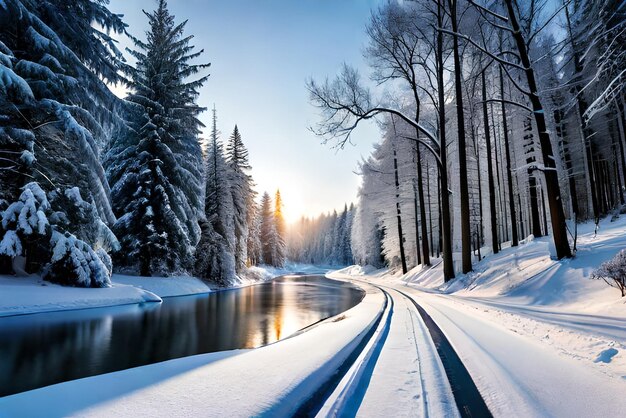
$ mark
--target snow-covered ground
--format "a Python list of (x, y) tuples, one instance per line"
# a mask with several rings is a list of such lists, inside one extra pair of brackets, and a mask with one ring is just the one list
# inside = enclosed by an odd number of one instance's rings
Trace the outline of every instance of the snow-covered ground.
[[(20, 277), (0, 275), (0, 317), (43, 312), (102, 307), (149, 302), (160, 302), (162, 297), (168, 297), (208, 293), (214, 290), (209, 284), (197, 278), (188, 276), (162, 277), (145, 277), (114, 274), (112, 278), (112, 288), (83, 288), (62, 286), (45, 281), (35, 275)], [(239, 287), (273, 279), (278, 276), (299, 272), (323, 274), (330, 269), (298, 264), (288, 264), (283, 269), (266, 266), (255, 267), (233, 287)]]
[(626, 299), (620, 297), (620, 292), (600, 280), (589, 280), (590, 275), (601, 263), (614, 257), (619, 250), (626, 248), (626, 214), (615, 221), (602, 220), (596, 236), (593, 223), (584, 224), (579, 226), (576, 258), (569, 260), (557, 261), (548, 256), (552, 238), (548, 237), (532, 240), (515, 248), (506, 248), (496, 255), (491, 255), (474, 265), (474, 271), (447, 284), (443, 284), (442, 264), (424, 272), (418, 267), (399, 279), (415, 287), (432, 289), (438, 292), (471, 298), (500, 302), (508, 306), (528, 307), (529, 306), (599, 315), (624, 317), (626, 313)]
[(166, 277), (143, 277), (114, 274), (111, 281), (115, 284), (128, 285), (151, 292), (161, 297), (181, 296), (206, 293), (213, 291), (207, 283), (195, 277), (186, 276)]
[(109, 306), (149, 302), (160, 302), (161, 298), (154, 293), (129, 285), (116, 283), (110, 288), (85, 288), (65, 287), (47, 282), (36, 276), (22, 277), (0, 276), (0, 317), (5, 316), (44, 312)]

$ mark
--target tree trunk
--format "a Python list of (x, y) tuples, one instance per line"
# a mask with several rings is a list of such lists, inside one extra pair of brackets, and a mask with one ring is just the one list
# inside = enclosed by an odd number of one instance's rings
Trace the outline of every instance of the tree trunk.
[[(503, 127), (503, 134), (506, 158), (506, 164), (505, 169), (506, 173), (509, 198), (509, 208), (511, 225), (512, 239), (511, 247), (518, 246), (519, 242), (517, 227), (517, 223), (515, 205), (515, 198), (513, 190), (512, 168), (511, 163), (511, 156), (508, 132), (508, 123), (506, 113), (506, 107), (504, 102), (501, 102), (501, 106)], [(504, 100), (504, 78), (502, 67), (499, 68), (500, 93), (501, 99)]]
[(441, 179), (439, 175), (437, 176), (437, 180), (438, 212), (438, 236), (437, 257), (441, 256), (443, 245), (443, 235), (442, 230), (443, 232), (442, 221), (442, 205), (441, 194), (442, 196), (441, 189)]
[[(446, 137), (445, 96), (444, 66), (443, 45), (443, 33), (438, 30), (437, 37), (437, 79), (438, 101), (439, 106), (438, 113), (440, 153), (441, 167), (440, 171), (441, 199), (441, 215), (440, 217), (442, 225), (441, 233), (443, 258), (444, 280), (449, 281), (455, 277), (452, 254), (451, 235), (450, 203), (447, 168), (447, 154)], [(440, 3), (445, 0), (438, 0), (437, 5), (437, 15), (439, 27), (443, 27), (444, 15), (443, 5)]]
[[(479, 209), (479, 216), (480, 220), (479, 222), (479, 226), (476, 232), (477, 238), (477, 243), (482, 243), (482, 237), (484, 232), (483, 213), (481, 175), (480, 157), (479, 152), (479, 147), (475, 137), (475, 130), (472, 125), (471, 132), (472, 142), (476, 151), (476, 161), (478, 181)], [(481, 258), (479, 249), (479, 262)]]
[(501, 233), (500, 237), (499, 246), (500, 250), (502, 241), (509, 242), (509, 236), (508, 229), (505, 224), (508, 217), (506, 205), (504, 201), (506, 198), (504, 188), (504, 175), (501, 176), (502, 166), (503, 163), (501, 138), (496, 129), (496, 124), (493, 109), (493, 104), (490, 104), (490, 112), (493, 131), (492, 131), (494, 142), (495, 166), (497, 190), (498, 204), (500, 214), (498, 218), (500, 220), (499, 224)]
[(531, 103), (540, 141), (544, 167), (544, 174), (549, 205), (553, 236), (557, 259), (572, 256), (567, 234), (566, 225), (554, 155), (546, 124), (544, 110), (538, 94), (538, 88), (525, 41), (514, 10), (513, 0), (505, 0), (510, 21), (513, 31), (512, 35), (516, 43), (519, 56), (525, 73), (530, 94), (529, 98)]
[(563, 144), (563, 156), (566, 166), (570, 194), (571, 208), (576, 220), (579, 212), (578, 205), (578, 195), (575, 182), (575, 179), (572, 173), (573, 166), (568, 149), (568, 143), (566, 127), (564, 121), (564, 112), (560, 109), (558, 109), (553, 112), (557, 132), (557, 136), (560, 137)]
[(404, 245), (404, 238), (402, 228), (401, 210), (400, 203), (400, 194), (398, 169), (397, 158), (397, 154), (394, 146), (393, 150), (395, 179), (396, 201), (397, 225), (400, 254), (403, 274), (406, 274), (408, 270), (406, 261)]
[[(417, 187), (420, 210), (421, 230), (421, 243), (423, 264), (429, 267), (430, 263), (428, 236), (428, 233), (426, 223), (426, 215), (424, 194), (421, 155), (419, 148), (419, 142), (416, 146), (417, 172), (417, 180), (418, 182)], [(416, 135), (420, 133), (416, 131)]]
[(529, 200), (531, 220), (532, 233), (536, 239), (537, 238), (542, 237), (542, 232), (538, 205), (537, 182), (535, 177), (531, 174), (529, 174)]
[(545, 235), (548, 235), (548, 217), (546, 214), (546, 197), (543, 191), (543, 186), (541, 189), (541, 213), (543, 216), (543, 231)]
[(490, 224), (492, 235), (492, 249), (494, 254), (499, 253), (499, 245), (496, 206), (496, 201), (494, 180), (491, 141), (490, 126), (489, 124), (487, 98), (486, 87), (486, 79), (485, 75), (486, 69), (481, 72), (482, 91), (483, 118), (487, 157), (488, 179), (489, 198), (490, 210)]
[[(453, 55), (454, 69), (455, 95), (457, 119), (457, 128), (458, 136), (457, 140), (459, 163), (459, 173), (461, 222), (462, 260), (462, 269), (463, 273), (467, 273), (472, 270), (471, 238), (470, 219), (469, 196), (467, 165), (464, 112), (463, 103), (462, 80), (461, 66), (458, 35), (453, 35)], [(458, 34), (457, 0), (448, 0), (450, 11), (450, 20), (453, 33)], [(443, 107), (445, 102), (439, 104)]]
[[(622, 168), (623, 184), (626, 188), (626, 163), (624, 145), (626, 142), (626, 133), (624, 125), (624, 109), (623, 104), (618, 102), (617, 108), (618, 110), (617, 116), (618, 124), (619, 137), (617, 142), (619, 146), (619, 154)], [(623, 197), (624, 190), (620, 188), (620, 193)]]
[(418, 265), (422, 264), (421, 258), (420, 241), (419, 225), (418, 204), (418, 199), (417, 194), (418, 196), (417, 187), (414, 183), (414, 206), (415, 228), (415, 233), (416, 239), (415, 246), (417, 266)]
[[(519, 209), (519, 224), (521, 236), (525, 238), (526, 237), (526, 233), (524, 221), (524, 214), (522, 206), (521, 197), (521, 193), (518, 192), (517, 197), (517, 202)], [(519, 180), (516, 175), (516, 180), (517, 190), (520, 191)]]
[(430, 236), (429, 234), (430, 242), (430, 253), (431, 257), (434, 257), (434, 238), (432, 218), (431, 192), (430, 191), (430, 172), (429, 167), (428, 160), (426, 160), (427, 183), (428, 209), (429, 224)]
[[(584, 114), (588, 107), (584, 99), (582, 92), (582, 87), (578, 81), (574, 87), (578, 113), (580, 120), (582, 134), (586, 152), (588, 178), (590, 189), (592, 208), (595, 222), (598, 223), (600, 214), (598, 204), (597, 188), (591, 144), (594, 133), (585, 121)], [(583, 69), (582, 62), (579, 55), (572, 35), (570, 14), (569, 13), (569, 6), (565, 6), (565, 10), (567, 30), (572, 50), (573, 59), (575, 72), (575, 76), (579, 75)]]

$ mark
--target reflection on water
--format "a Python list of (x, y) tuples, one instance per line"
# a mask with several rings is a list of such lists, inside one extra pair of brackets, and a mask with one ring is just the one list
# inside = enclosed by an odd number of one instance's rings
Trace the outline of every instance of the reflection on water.
[(274, 342), (322, 319), (342, 312), (357, 304), (364, 297), (361, 291), (347, 284), (315, 276), (299, 277), (289, 276), (255, 286), (203, 295), (166, 298), (161, 305), (152, 303), (64, 312), (46, 313), (4, 318), (0, 318), (0, 397), (60, 382), (196, 354), (242, 348), (254, 348)]

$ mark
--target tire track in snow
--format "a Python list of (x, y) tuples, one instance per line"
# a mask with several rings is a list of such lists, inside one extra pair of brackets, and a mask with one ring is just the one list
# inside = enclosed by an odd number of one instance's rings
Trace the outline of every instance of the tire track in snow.
[(437, 350), (450, 384), (457, 406), (462, 417), (493, 417), (469, 373), (453, 348), (445, 335), (424, 309), (412, 298), (408, 295), (400, 290), (394, 289), (410, 301), (416, 308), (428, 330)]

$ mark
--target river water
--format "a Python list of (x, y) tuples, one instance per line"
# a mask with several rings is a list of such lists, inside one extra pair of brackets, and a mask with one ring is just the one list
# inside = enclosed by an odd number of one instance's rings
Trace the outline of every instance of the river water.
[(269, 282), (247, 287), (201, 295), (164, 298), (163, 303), (154, 303), (37, 314), (0, 318), (0, 397), (56, 383), (196, 354), (244, 348), (254, 348), (275, 342), (325, 318), (336, 315), (358, 304), (364, 295), (361, 290), (349, 284), (327, 279), (322, 276), (285, 276)]

